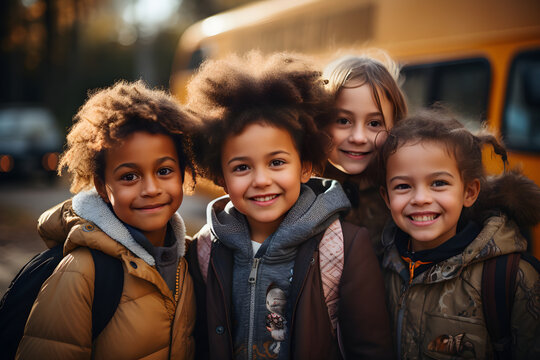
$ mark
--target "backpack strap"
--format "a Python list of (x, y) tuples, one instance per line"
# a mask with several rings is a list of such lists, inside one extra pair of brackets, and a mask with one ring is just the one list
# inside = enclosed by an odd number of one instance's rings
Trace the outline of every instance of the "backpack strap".
[(123, 291), (124, 277), (124, 273), (122, 263), (120, 259), (108, 255), (96, 249), (89, 248), (93, 258), (95, 270), (94, 297), (92, 305), (92, 340), (94, 341), (109, 322), (113, 316), (118, 306)]
[(337, 329), (338, 321), (339, 287), (344, 264), (344, 247), (342, 226), (338, 218), (327, 228), (319, 244), (319, 262), (323, 291), (330, 319), (333, 329)]
[(536, 271), (536, 272), (540, 274), (540, 261), (530, 253), (528, 252), (525, 252), (521, 253), (521, 259), (524, 260), (532, 266), (533, 266)]
[(512, 340), (510, 320), (516, 286), (516, 276), (519, 266), (519, 262), (521, 257), (521, 253), (513, 253), (500, 256), (485, 261), (483, 267), (481, 291), (484, 315), (487, 329), (493, 345), (496, 359), (510, 359)]

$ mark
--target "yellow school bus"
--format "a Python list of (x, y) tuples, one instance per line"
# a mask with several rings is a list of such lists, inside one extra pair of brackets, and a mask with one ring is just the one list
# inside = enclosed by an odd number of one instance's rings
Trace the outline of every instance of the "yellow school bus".
[[(478, 128), (482, 121), (486, 121), (490, 129), (500, 135), (510, 151), (510, 165), (521, 165), (525, 174), (540, 186), (540, 0), (345, 0), (272, 0), (255, 2), (205, 19), (189, 27), (180, 39), (171, 75), (171, 90), (181, 99), (185, 99), (185, 85), (192, 73), (204, 59), (221, 57), (231, 52), (242, 53), (255, 49), (267, 52), (286, 50), (302, 52), (314, 56), (324, 63), (346, 53), (359, 53), (368, 48), (382, 48), (400, 64), (404, 81), (402, 85), (411, 111), (438, 101), (446, 104), (473, 128)], [(533, 254), (540, 259), (540, 225), (530, 233)], [(500, 166), (495, 160), (488, 163), (489, 171), (501, 170)]]

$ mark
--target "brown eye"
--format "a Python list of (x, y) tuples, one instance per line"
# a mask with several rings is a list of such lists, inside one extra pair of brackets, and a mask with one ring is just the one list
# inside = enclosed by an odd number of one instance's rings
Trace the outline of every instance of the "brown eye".
[(121, 176), (121, 180), (126, 181), (133, 181), (137, 179), (137, 175), (133, 173), (128, 173)]
[(339, 125), (346, 125), (350, 124), (350, 121), (348, 119), (341, 117), (337, 119), (336, 118), (336, 123)]
[(278, 159), (276, 159), (271, 161), (270, 165), (274, 167), (280, 166), (286, 163), (285, 162), (285, 161)]
[(435, 180), (432, 185), (436, 187), (440, 187), (445, 186), (450, 184), (446, 181), (442, 180)]
[(380, 120), (373, 120), (369, 121), (367, 125), (370, 127), (379, 127), (383, 126), (383, 122)]
[(169, 174), (173, 172), (173, 170), (169, 168), (162, 168), (158, 170), (158, 175), (164, 176)]
[(250, 168), (247, 165), (243, 164), (242, 165), (238, 165), (233, 168), (233, 172), (239, 172), (248, 170)]

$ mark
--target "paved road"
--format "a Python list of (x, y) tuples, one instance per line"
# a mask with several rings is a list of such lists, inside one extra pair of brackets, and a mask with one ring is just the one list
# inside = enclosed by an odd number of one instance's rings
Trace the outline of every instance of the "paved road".
[[(35, 183), (31, 184), (13, 183), (0, 183), (0, 297), (4, 294), (10, 282), (22, 266), (36, 254), (46, 248), (37, 233), (36, 229), (37, 219), (42, 212), (62, 201), (72, 196), (69, 192), (67, 184), (61, 180), (53, 184)], [(186, 223), (188, 234), (192, 235), (204, 224), (205, 216), (205, 209), (208, 199), (196, 195), (192, 196), (185, 196), (179, 211)]]

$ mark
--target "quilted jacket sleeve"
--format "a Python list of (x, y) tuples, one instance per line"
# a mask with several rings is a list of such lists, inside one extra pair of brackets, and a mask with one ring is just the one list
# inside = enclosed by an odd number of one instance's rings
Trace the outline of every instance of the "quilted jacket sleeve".
[(347, 223), (343, 223), (345, 259), (340, 288), (340, 297), (339, 324), (343, 345), (347, 358), (362, 359), (389, 359), (393, 358), (390, 323), (385, 300), (383, 280), (378, 261), (375, 255), (367, 230)]
[(93, 299), (94, 275), (93, 261), (90, 252), (84, 248), (79, 248), (65, 257), (58, 266), (52, 275), (44, 283), (33, 306), (25, 328), (24, 334), (19, 345), (16, 359), (91, 359), (92, 343), (91, 327), (92, 322), (91, 309)]

